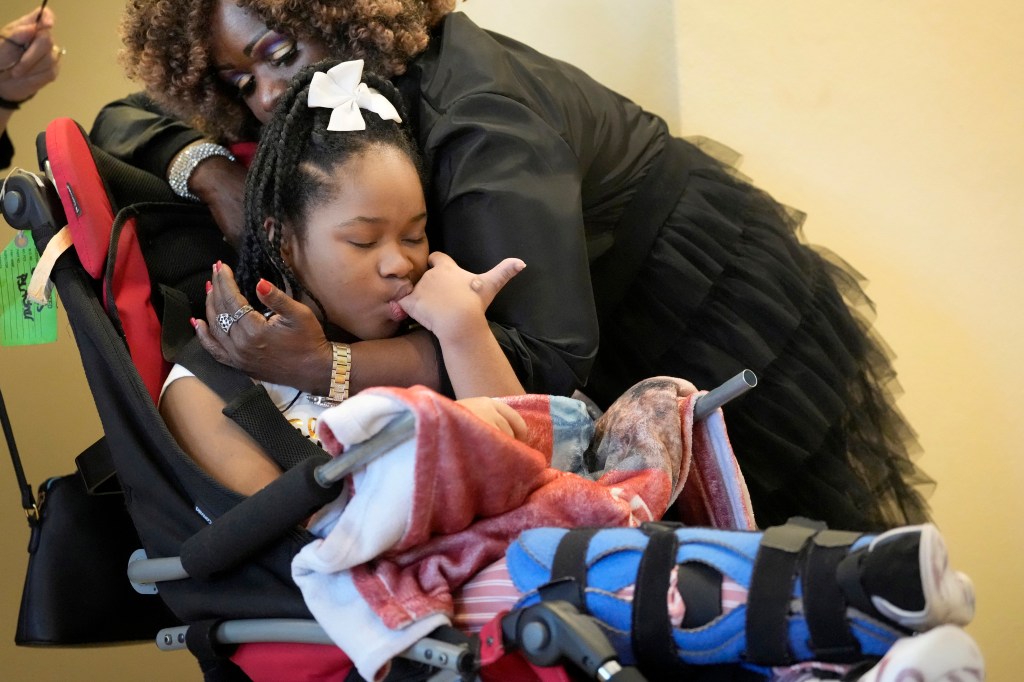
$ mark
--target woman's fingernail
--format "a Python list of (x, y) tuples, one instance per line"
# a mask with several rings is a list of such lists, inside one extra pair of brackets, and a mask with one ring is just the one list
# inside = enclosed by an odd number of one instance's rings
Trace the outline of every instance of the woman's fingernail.
[(272, 289), (272, 285), (268, 281), (264, 279), (260, 279), (256, 287), (257, 292), (261, 295), (266, 295), (270, 293)]
[(190, 322), (194, 329), (198, 329), (198, 322), (195, 317), (190, 317)]
[(212, 285), (210, 281), (206, 281), (205, 288), (206, 294), (209, 294), (212, 290)]
[(213, 269), (215, 273), (219, 273), (220, 269), (222, 265), (222, 261), (219, 260), (214, 264)]

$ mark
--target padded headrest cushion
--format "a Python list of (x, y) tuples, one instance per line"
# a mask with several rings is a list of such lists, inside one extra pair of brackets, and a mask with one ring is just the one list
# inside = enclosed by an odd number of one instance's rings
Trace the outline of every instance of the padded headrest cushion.
[(51, 122), (46, 130), (46, 148), (51, 171), (61, 200), (79, 259), (86, 270), (92, 277), (98, 279), (102, 276), (109, 244), (110, 234), (116, 211), (110, 199), (105, 185), (94, 160), (91, 146), (83, 129), (71, 118), (58, 118)]

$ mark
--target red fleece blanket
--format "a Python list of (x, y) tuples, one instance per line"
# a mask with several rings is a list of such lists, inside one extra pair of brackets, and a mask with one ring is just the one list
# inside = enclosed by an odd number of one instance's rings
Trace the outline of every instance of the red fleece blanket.
[[(675, 501), (686, 523), (733, 528), (754, 528), (753, 518), (743, 481), (729, 446), (720, 412), (694, 427), (692, 413), (696, 393), (690, 383), (662, 376), (639, 383), (624, 395), (594, 424), (579, 402), (557, 397), (532, 395), (503, 399), (523, 416), (530, 430), (525, 442), (518, 441), (485, 424), (456, 403), (428, 389), (374, 389), (359, 395), (385, 396), (416, 416), (412, 501), (399, 540), (371, 560), (351, 568), (353, 581), (360, 594), (389, 628), (400, 628), (431, 614), (452, 612), (452, 592), (500, 556), (523, 530), (539, 527), (626, 526), (660, 518)], [(339, 420), (347, 419), (343, 405), (321, 416), (321, 423), (337, 433)], [(391, 509), (373, 510), (374, 522), (385, 518)], [(387, 466), (388, 454), (368, 466)], [(355, 498), (362, 493), (356, 483)]]

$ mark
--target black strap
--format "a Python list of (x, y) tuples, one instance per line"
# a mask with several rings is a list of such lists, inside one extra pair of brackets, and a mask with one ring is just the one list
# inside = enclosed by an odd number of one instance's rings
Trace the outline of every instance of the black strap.
[(638, 568), (633, 599), (632, 630), (632, 647), (639, 669), (649, 679), (686, 679), (688, 666), (680, 660), (672, 634), (672, 626), (666, 605), (666, 601), (672, 568), (675, 566), (678, 540), (674, 531), (654, 525), (644, 525), (643, 530), (649, 534), (648, 544), (643, 553)]
[(815, 536), (807, 553), (801, 577), (803, 606), (810, 635), (809, 645), (815, 655), (816, 660), (838, 663), (853, 663), (863, 658), (859, 642), (853, 634), (846, 614), (847, 602), (837, 580), (837, 567), (847, 555), (850, 546), (861, 536), (857, 533), (825, 530)]
[(127, 343), (126, 335), (115, 299), (115, 288), (113, 284), (121, 234), (128, 221), (138, 215), (135, 207), (129, 207), (118, 212), (111, 228), (110, 241), (108, 247), (108, 254), (104, 270), (103, 281), (105, 293), (105, 308), (108, 316), (118, 335)]
[(570, 530), (563, 536), (556, 549), (551, 568), (551, 578), (555, 580), (563, 578), (570, 578), (574, 580), (585, 588), (587, 581), (587, 552), (590, 542), (599, 529), (595, 528), (578, 528)]
[(287, 470), (311, 457), (317, 457), (323, 454), (323, 449), (304, 436), (300, 431), (291, 425), (271, 399), (263, 385), (249, 383), (249, 387), (224, 407), (223, 413), (244, 429), (282, 469)]
[(864, 613), (877, 618), (882, 617), (877, 611), (861, 582), (861, 577), (863, 573), (863, 563), (868, 555), (867, 551), (860, 550), (850, 553), (841, 559), (836, 570), (836, 579), (847, 603)]
[(746, 634), (747, 646), (746, 660), (753, 664), (771, 666), (791, 664), (791, 658), (788, 646), (787, 617), (799, 566), (807, 543), (824, 526), (807, 524), (800, 520), (792, 520), (785, 525), (768, 528), (763, 535), (753, 568), (747, 606)]
[[(201, 346), (197, 337), (193, 335), (186, 344), (178, 349), (176, 354), (166, 358), (173, 363), (181, 364), (207, 385), (227, 403), (231, 402), (240, 394), (254, 385), (252, 379), (242, 371), (218, 362)], [(165, 340), (164, 346), (168, 347)]]
[(195, 338), (195, 331), (191, 325), (192, 305), (187, 295), (182, 291), (164, 284), (159, 284), (158, 288), (161, 304), (159, 308), (161, 312), (161, 352), (165, 360), (172, 363), (181, 351)]
[(568, 601), (581, 613), (587, 613), (585, 598), (585, 592), (588, 581), (587, 551), (592, 538), (600, 530), (596, 528), (576, 528), (565, 533), (559, 543), (552, 561), (551, 573), (549, 582), (537, 589), (542, 601)]
[(218, 619), (212, 619), (190, 623), (185, 634), (185, 642), (188, 649), (196, 659), (203, 674), (205, 682), (242, 682), (250, 678), (230, 660), (230, 656), (237, 647), (220, 643), (217, 638), (216, 632), (223, 621)]
[(25, 512), (30, 528), (38, 524), (38, 510), (35, 497), (31, 487), (28, 483), (25, 475), (2, 393), (0, 391), (0, 423), (3, 429), (7, 446), (21, 493), (21, 503)]
[(279, 466), (286, 470), (310, 457), (322, 455), (323, 450), (292, 426), (276, 406), (262, 385), (256, 384), (243, 372), (218, 362), (199, 344), (198, 338), (193, 336), (178, 352), (173, 360), (185, 367), (217, 393), (227, 404), (222, 412), (245, 430)]

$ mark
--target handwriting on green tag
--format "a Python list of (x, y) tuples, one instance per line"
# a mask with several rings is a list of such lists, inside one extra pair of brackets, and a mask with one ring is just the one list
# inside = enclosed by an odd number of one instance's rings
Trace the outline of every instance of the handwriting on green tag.
[(40, 258), (30, 232), (18, 231), (14, 238), (0, 254), (0, 346), (38, 345), (57, 341), (57, 318), (56, 295), (52, 295), (48, 304), (42, 306), (27, 299), (29, 283), (33, 271)]

